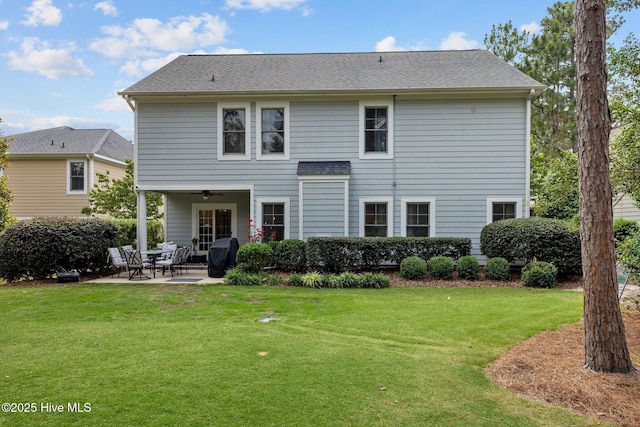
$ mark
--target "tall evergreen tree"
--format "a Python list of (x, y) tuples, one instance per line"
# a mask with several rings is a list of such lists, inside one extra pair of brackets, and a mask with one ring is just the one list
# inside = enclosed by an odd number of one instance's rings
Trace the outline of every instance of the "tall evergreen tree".
[[(0, 177), (0, 233), (10, 224), (16, 220), (10, 216), (10, 206), (13, 196), (8, 187), (7, 178), (3, 172)], [(4, 136), (4, 133), (0, 129), (0, 171), (4, 172), (4, 168), (8, 165), (8, 151), (10, 147), (10, 141), (14, 138)], [(3, 121), (0, 117), (0, 123)]]

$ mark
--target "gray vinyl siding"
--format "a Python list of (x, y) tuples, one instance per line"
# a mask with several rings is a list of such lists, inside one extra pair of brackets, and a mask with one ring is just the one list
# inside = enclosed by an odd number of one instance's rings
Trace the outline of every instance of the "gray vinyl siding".
[[(255, 198), (290, 198), (290, 237), (299, 239), (299, 180), (296, 172), (298, 161), (351, 161), (349, 186), (349, 236), (359, 235), (359, 199), (365, 197), (393, 198), (394, 235), (400, 236), (400, 197), (430, 197), (436, 200), (436, 236), (472, 237), (473, 253), (479, 256), (479, 234), (486, 221), (486, 199), (492, 197), (519, 197), (526, 212), (526, 180), (527, 172), (526, 103), (524, 99), (490, 100), (397, 100), (394, 105), (395, 115), (394, 158), (389, 160), (359, 160), (358, 152), (359, 101), (296, 101), (290, 103), (290, 161), (256, 161), (255, 102), (251, 102), (251, 161), (217, 161), (217, 103), (138, 104), (138, 183), (149, 188), (175, 185), (212, 186), (253, 185)], [(190, 242), (192, 207), (179, 205), (200, 202), (182, 195), (171, 198), (167, 208), (168, 236), (178, 235)], [(320, 208), (326, 193), (314, 201), (305, 190), (304, 237), (317, 234), (333, 234), (340, 227), (322, 219)], [(247, 211), (241, 223), (249, 218), (248, 197), (242, 204)], [(332, 210), (337, 201), (332, 200), (325, 207)]]
[(345, 184), (342, 182), (303, 182), (303, 214), (304, 222), (303, 239), (319, 235), (336, 237), (337, 236), (344, 236), (344, 221), (345, 213), (344, 192)]

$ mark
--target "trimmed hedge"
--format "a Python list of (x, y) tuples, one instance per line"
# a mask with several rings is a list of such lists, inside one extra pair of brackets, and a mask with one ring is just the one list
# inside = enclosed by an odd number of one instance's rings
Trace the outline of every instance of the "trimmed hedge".
[(286, 239), (278, 242), (274, 252), (275, 267), (282, 271), (289, 272), (302, 272), (306, 270), (307, 261), (306, 254), (306, 244), (304, 241), (295, 239)]
[(481, 232), (480, 241), (481, 252), (490, 258), (501, 257), (510, 262), (521, 261), (528, 263), (534, 260), (554, 263), (560, 275), (581, 274), (581, 249), (579, 232), (570, 230), (566, 222), (555, 219), (535, 217), (502, 220), (486, 225)]
[(489, 279), (496, 280), (510, 280), (510, 267), (509, 263), (506, 259), (499, 257), (495, 257), (489, 259), (486, 263), (484, 268), (485, 272), (485, 277)]
[(308, 268), (313, 270), (329, 272), (359, 271), (372, 270), (386, 264), (399, 266), (404, 259), (414, 255), (424, 259), (429, 259), (436, 256), (443, 256), (455, 259), (470, 254), (471, 248), (471, 240), (467, 238), (450, 238), (382, 237), (310, 237), (307, 242), (307, 252)]
[(261, 272), (266, 267), (270, 265), (273, 252), (269, 244), (265, 243), (250, 242), (240, 247), (237, 252), (236, 257), (236, 261), (246, 272), (255, 273)]
[(51, 218), (36, 218), (31, 220), (25, 220), (9, 226), (0, 236), (0, 276), (10, 282), (31, 278), (40, 279), (52, 277), (58, 272), (75, 270), (84, 273), (88, 271), (97, 272), (109, 270), (106, 248), (116, 246), (118, 229), (111, 221), (99, 219)]
[(431, 276), (438, 279), (451, 279), (453, 275), (454, 268), (452, 260), (450, 258), (442, 256), (438, 256), (432, 258), (427, 261), (428, 270)]
[(456, 270), (459, 278), (470, 280), (474, 280), (478, 279), (479, 275), (480, 266), (478, 261), (475, 257), (471, 256), (465, 256), (458, 259), (456, 266)]
[(421, 258), (416, 256), (413, 256), (403, 259), (400, 265), (400, 275), (402, 278), (414, 280), (421, 279), (425, 277), (427, 273), (427, 262)]
[(550, 288), (555, 287), (557, 282), (557, 276), (558, 270), (553, 264), (542, 261), (538, 261), (529, 263), (523, 267), (521, 277), (522, 283), (529, 287)]

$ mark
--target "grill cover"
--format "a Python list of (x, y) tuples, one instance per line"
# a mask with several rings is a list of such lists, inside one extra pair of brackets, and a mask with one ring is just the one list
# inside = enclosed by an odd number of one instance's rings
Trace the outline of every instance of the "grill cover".
[(222, 238), (217, 240), (210, 246), (208, 256), (208, 277), (224, 277), (226, 270), (235, 266), (236, 264), (236, 255), (239, 245), (237, 238)]

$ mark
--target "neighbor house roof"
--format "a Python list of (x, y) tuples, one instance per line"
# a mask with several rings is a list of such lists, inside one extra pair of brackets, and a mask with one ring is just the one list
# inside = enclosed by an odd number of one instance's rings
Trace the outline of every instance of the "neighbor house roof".
[(196, 94), (218, 94), (312, 92), (322, 93), (351, 91), (356, 92), (412, 92), (461, 90), (465, 91), (542, 90), (544, 86), (491, 53), (483, 50), (422, 51), (370, 53), (249, 54), (245, 55), (183, 55), (120, 93), (127, 96), (147, 95)]
[(125, 158), (133, 158), (133, 144), (111, 129), (77, 129), (64, 126), (13, 135), (9, 150), (9, 157), (34, 156), (40, 156), (44, 157), (53, 156), (63, 156), (67, 157), (77, 155), (83, 156), (89, 154), (98, 155), (107, 159), (123, 162)]

